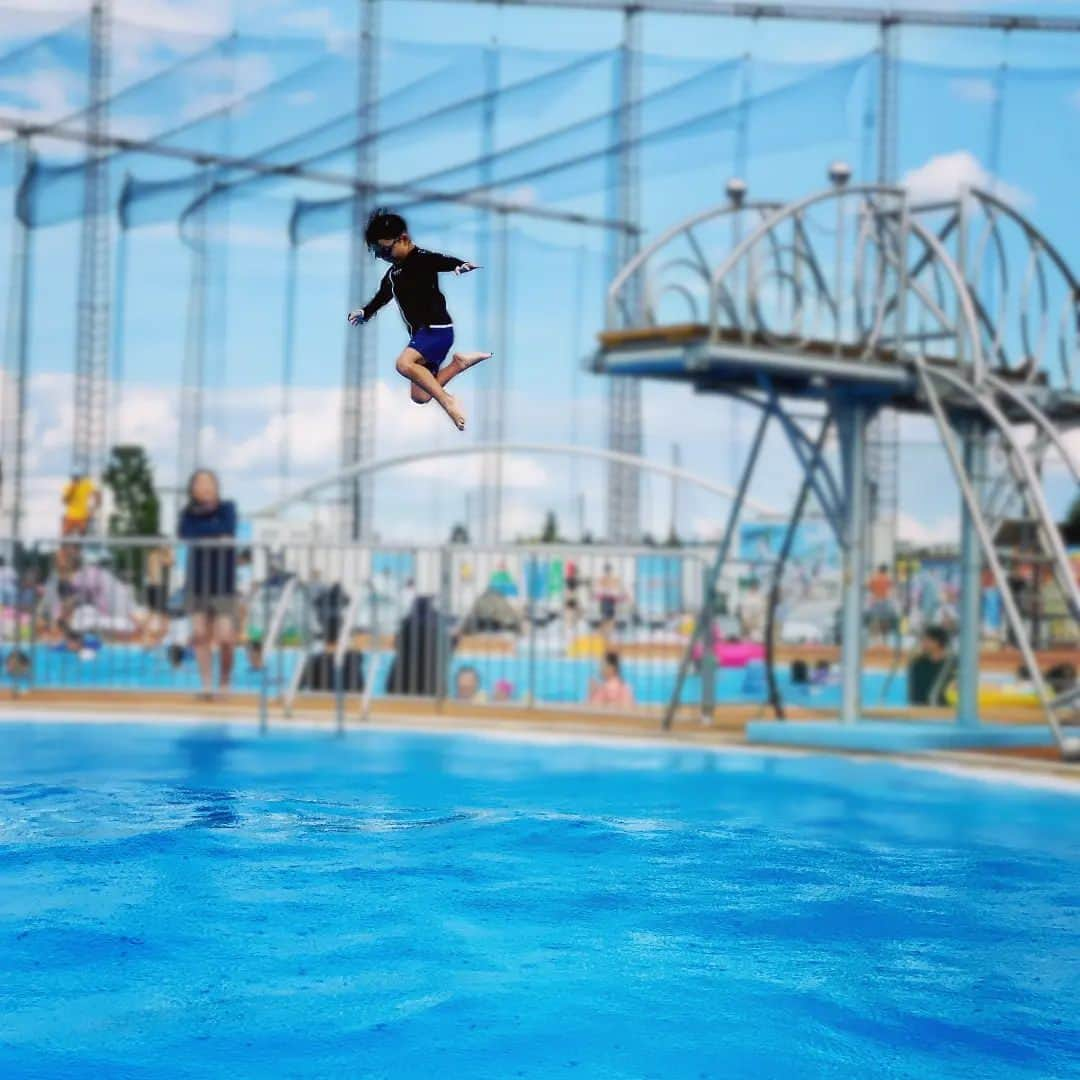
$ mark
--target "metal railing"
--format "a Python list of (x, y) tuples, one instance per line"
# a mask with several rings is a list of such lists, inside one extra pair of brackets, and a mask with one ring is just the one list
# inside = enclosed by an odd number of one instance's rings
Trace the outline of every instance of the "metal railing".
[[(26, 543), (0, 583), (4, 603), (0, 639), (13, 687), (257, 697), (264, 724), (278, 706), (286, 715), (311, 697), (334, 701), (339, 723), (369, 715), (374, 704), (396, 698), (522, 709), (591, 709), (659, 716), (669, 698), (703, 594), (711, 549), (550, 544), (421, 546), (225, 541), (186, 543), (168, 539), (70, 539)], [(764, 695), (759, 661), (764, 609), (745, 582), (762, 568), (733, 562), (716, 592), (715, 636), (738, 663), (721, 670), (717, 694), (720, 701), (760, 702)], [(831, 636), (833, 598), (824, 594), (793, 614), (793, 624), (817, 620), (823, 641)], [(702, 682), (696, 669), (685, 682), (683, 700), (696, 705)], [(745, 643), (744, 656), (735, 658), (737, 640)]]
[[(9, 689), (128, 692), (146, 695), (228, 693), (257, 701), (262, 722), (321, 699), (343, 727), (397, 701), (420, 711), (447, 703), (499, 710), (581, 710), (661, 718), (673, 695), (696, 619), (703, 609), (712, 548), (612, 547), (562, 544), (421, 546), (227, 541), (194, 544), (167, 540), (62, 539), (23, 544), (15, 560), (0, 567), (0, 674)], [(727, 563), (713, 595), (708, 648), (700, 641), (679, 690), (678, 702), (697, 711), (708, 691), (718, 704), (764, 705), (769, 695), (763, 644), (776, 555), (765, 544), (751, 561)], [(839, 568), (815, 551), (785, 568), (774, 638), (787, 649), (776, 672), (789, 703), (831, 709), (839, 692), (833, 651), (838, 632)], [(863, 673), (867, 703), (900, 706), (907, 700), (905, 680), (881, 660)], [(907, 646), (915, 641), (922, 623), (946, 619), (932, 612), (919, 616), (919, 594), (903, 584), (896, 593)], [(1042, 647), (1055, 644), (1055, 623), (1049, 613), (1039, 622)], [(798, 660), (811, 669), (811, 683), (799, 685)], [(865, 615), (879, 619), (868, 599)]]

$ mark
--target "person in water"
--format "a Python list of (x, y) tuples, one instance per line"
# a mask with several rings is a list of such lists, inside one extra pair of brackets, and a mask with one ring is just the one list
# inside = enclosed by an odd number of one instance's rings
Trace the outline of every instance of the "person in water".
[(404, 217), (380, 207), (371, 214), (365, 232), (365, 240), (372, 253), (391, 264), (382, 279), (378, 291), (367, 304), (349, 313), (348, 320), (354, 327), (370, 321), (381, 308), (394, 298), (410, 336), (406, 346), (396, 360), (396, 371), (412, 383), (411, 400), (420, 405), (435, 399), (461, 432), (465, 429), (466, 415), (457, 400), (444, 389), (451, 380), (481, 361), (490, 358), (491, 352), (454, 352), (449, 365), (443, 366), (454, 342), (453, 324), (437, 280), (440, 273), (452, 273), (459, 276), (481, 268), (471, 262), (420, 248), (413, 242)]

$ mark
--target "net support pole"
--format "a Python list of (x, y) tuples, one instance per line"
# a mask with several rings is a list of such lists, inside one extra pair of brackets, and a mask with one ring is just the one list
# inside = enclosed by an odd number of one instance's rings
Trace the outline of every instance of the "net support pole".
[(298, 248), (293, 231), (290, 227), (289, 241), (287, 250), (283, 318), (280, 422), (281, 426), (279, 449), (279, 490), (282, 497), (288, 489), (291, 477), (291, 422), (293, 381), (294, 377), (298, 262)]
[[(477, 302), (478, 322), (492, 348), (499, 337), (500, 318), (505, 318), (505, 311), (498, 311), (493, 296), (492, 273), (501, 274), (505, 268), (495, 264), (494, 211), (486, 208), (479, 211), (480, 223), (478, 253), (480, 265), (493, 269), (477, 275)], [(499, 58), (497, 46), (493, 43), (484, 50), (484, 96), (482, 110), (481, 143), (482, 160), (479, 181), (485, 190), (490, 190), (494, 175), (493, 166), (496, 142), (496, 105), (499, 82)], [(484, 542), (493, 543), (497, 537), (496, 493), (501, 479), (501, 454), (494, 452), (481, 458), (478, 515), (479, 536)], [(496, 386), (496, 371), (489, 363), (477, 368), (479, 399), (478, 433), (481, 441), (493, 444), (500, 441), (496, 436), (497, 418), (501, 406)], [(500, 355), (495, 362), (500, 365), (505, 363), (507, 357)]]
[(22, 163), (22, 178), (16, 186), (16, 210), (12, 220), (11, 275), (9, 284), (3, 390), (2, 427), (0, 435), (4, 473), (0, 480), (0, 487), (7, 516), (8, 535), (17, 551), (21, 539), (25, 493), (26, 428), (30, 358), (30, 305), (33, 259), (33, 231), (19, 211), (19, 194), (25, 187), (33, 168), (33, 152), (27, 140), (20, 139), (16, 160)]
[[(372, 459), (375, 439), (375, 413), (374, 336), (371, 330), (349, 327), (346, 334), (343, 386), (341, 459), (343, 468)], [(376, 159), (371, 134), (375, 131), (378, 93), (378, 38), (379, 0), (359, 0), (358, 71), (355, 177), (358, 182), (370, 184), (375, 181)], [(364, 235), (366, 222), (372, 203), (370, 192), (366, 191), (353, 199), (349, 264), (349, 309), (363, 303), (371, 292), (372, 275)], [(346, 541), (369, 540), (373, 536), (374, 484), (372, 476), (365, 473), (347, 480), (343, 494), (343, 537)]]
[(177, 488), (185, 487), (187, 477), (201, 464), (204, 417), (205, 356), (208, 286), (206, 209), (202, 206), (195, 215), (190, 237), (191, 257), (187, 306), (185, 351), (181, 383), (179, 435), (177, 457)]
[(867, 447), (868, 410), (865, 402), (841, 399), (834, 404), (844, 480), (843, 562), (841, 634), (841, 722), (848, 724), (858, 722), (862, 707), (861, 687), (863, 644), (863, 585), (866, 578)]
[(124, 438), (121, 425), (124, 414), (125, 350), (128, 238), (127, 230), (121, 214), (118, 225), (117, 246), (113, 294), (111, 364), (111, 403), (110, 408), (112, 419), (113, 441), (118, 444)]
[[(972, 514), (965, 500), (961, 497), (961, 546), (960, 550), (961, 588), (959, 604), (957, 723), (964, 726), (975, 726), (979, 724), (978, 696), (981, 605), (982, 550)], [(962, 432), (964, 467), (976, 499), (981, 501), (986, 467), (987, 432), (976, 418), (970, 418)]]
[[(869, 427), (867, 471), (873, 504), (869, 509), (871, 543), (870, 550), (874, 563), (891, 564), (895, 558), (898, 511), (897, 500), (899, 476), (899, 421), (895, 410), (883, 409), (877, 411)], [(899, 132), (899, 23), (891, 17), (884, 17), (880, 21), (877, 144), (877, 183), (890, 185), (896, 182)], [(906, 249), (902, 247), (899, 258), (907, 259)], [(898, 328), (898, 341), (904, 330), (901, 324)], [(898, 322), (901, 311), (897, 306)]]
[[(641, 94), (641, 50), (642, 12), (635, 8), (627, 8), (623, 16), (623, 39), (616, 66), (614, 123), (615, 177), (612, 193), (614, 217), (621, 221), (636, 224), (640, 218), (639, 195), (639, 101)], [(611, 450), (640, 455), (643, 446), (641, 382), (634, 378), (612, 376), (608, 381), (608, 445)], [(617, 463), (608, 466), (607, 489), (607, 533), (609, 541), (627, 543), (637, 541), (640, 531), (641, 479), (635, 471)], [(636, 231), (626, 229), (612, 236), (610, 277), (614, 278), (635, 253), (638, 245)], [(639, 298), (631, 297), (629, 306), (632, 318), (638, 318), (640, 309)]]
[[(498, 293), (496, 327), (497, 331), (493, 347), (501, 359), (495, 363), (493, 397), (496, 403), (492, 435), (500, 447), (506, 440), (507, 371), (509, 348), (509, 328), (511, 297), (510, 234), (509, 215), (501, 212), (497, 224), (497, 253)], [(491, 505), (493, 543), (502, 543), (504, 499), (505, 454), (501, 448), (493, 454)]]
[(76, 322), (72, 472), (98, 477), (103, 470), (106, 451), (110, 329), (109, 318), (109, 284), (110, 240), (108, 158), (94, 141), (108, 130), (110, 9), (107, 0), (94, 0), (90, 13), (89, 97), (86, 125), (89, 134), (80, 239), (76, 307)]

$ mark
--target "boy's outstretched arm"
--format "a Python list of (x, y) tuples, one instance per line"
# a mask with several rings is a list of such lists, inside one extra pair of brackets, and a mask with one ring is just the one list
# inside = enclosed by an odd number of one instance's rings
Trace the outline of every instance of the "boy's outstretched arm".
[(389, 302), (393, 295), (388, 275), (384, 275), (379, 288), (375, 295), (366, 305), (350, 312), (347, 317), (350, 324), (356, 326), (369, 320), (384, 306)]
[(424, 258), (435, 271), (440, 273), (447, 272), (452, 272), (456, 275), (461, 275), (482, 268), (466, 260), (434, 252), (424, 252)]

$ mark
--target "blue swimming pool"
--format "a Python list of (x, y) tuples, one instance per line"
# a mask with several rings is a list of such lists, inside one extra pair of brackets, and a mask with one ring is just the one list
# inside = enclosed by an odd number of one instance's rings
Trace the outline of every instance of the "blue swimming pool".
[(1080, 1075), (1075, 1006), (1080, 997), (1080, 796), (1001, 785), (884, 763), (664, 747), (521, 742), (466, 736), (353, 731), (342, 742), (321, 731), (254, 733), (249, 727), (0, 723), (0, 1070), (1, 1076), (624, 1077), (865, 1077), (1048, 1078)]

